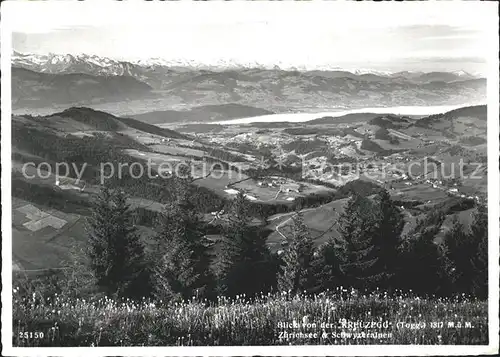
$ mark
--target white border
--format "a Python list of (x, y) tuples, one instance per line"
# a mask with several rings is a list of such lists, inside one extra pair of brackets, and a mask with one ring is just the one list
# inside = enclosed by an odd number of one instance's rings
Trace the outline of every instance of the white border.
[[(126, 356), (149, 355), (169, 355), (173, 356), (200, 355), (235, 356), (273, 355), (284, 356), (320, 356), (343, 355), (347, 356), (408, 355), (460, 355), (493, 354), (498, 352), (499, 338), (499, 311), (498, 307), (499, 295), (498, 289), (499, 275), (498, 263), (499, 251), (499, 181), (499, 117), (498, 6), (497, 2), (481, 2), (474, 6), (490, 6), (492, 17), (483, 20), (491, 24), (489, 56), (489, 70), (487, 78), (488, 106), (488, 166), (489, 238), (489, 346), (418, 346), (396, 345), (338, 346), (282, 346), (206, 347), (116, 347), (36, 348), (12, 347), (12, 247), (11, 236), (12, 218), (10, 213), (11, 207), (11, 66), (11, 21), (15, 20), (13, 14), (16, 3), (10, 1), (1, 3), (2, 18), (1, 25), (1, 50), (2, 90), (1, 99), (2, 107), (1, 154), (2, 172), (1, 181), (3, 214), (2, 216), (2, 342), (4, 355), (21, 356), (55, 356), (59, 355), (84, 356), (100, 356), (119, 355)], [(276, 10), (277, 3), (249, 2), (231, 2), (224, 5), (223, 10), (228, 10), (230, 6), (259, 6), (268, 9)], [(429, 11), (450, 11), (451, 2), (431, 2), (423, 3), (419, 2), (418, 6), (432, 6)], [(125, 7), (139, 4), (133, 3), (108, 3), (100, 2), (98, 11), (105, 12), (107, 7), (111, 7), (116, 15), (116, 6)], [(279, 2), (280, 9), (295, 6), (313, 6), (309, 3)], [(96, 3), (66, 3), (62, 6), (97, 6)], [(185, 3), (181, 6), (213, 6), (215, 2), (207, 3)], [(180, 3), (162, 3), (162, 6), (180, 6)], [(378, 7), (391, 5), (378, 3)], [(29, 2), (38, 7), (39, 2)], [(407, 6), (410, 4), (394, 4), (398, 6)], [(367, 6), (356, 3), (351, 6)], [(339, 5), (332, 2), (331, 7)]]

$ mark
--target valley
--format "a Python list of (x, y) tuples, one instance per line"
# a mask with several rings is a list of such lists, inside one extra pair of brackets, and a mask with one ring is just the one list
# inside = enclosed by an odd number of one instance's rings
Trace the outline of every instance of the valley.
[[(486, 143), (464, 139), (471, 137), (486, 138), (486, 105), (460, 108), (429, 116), (422, 113), (377, 114), (373, 108), (337, 116), (312, 113), (295, 115), (303, 119), (285, 121), (283, 115), (266, 115), (267, 121), (254, 121), (250, 118), (228, 122), (211, 122), (186, 120), (171, 112), (172, 121), (159, 122), (158, 116), (123, 117), (84, 107), (73, 107), (47, 116), (33, 115), (14, 115), (12, 120), (13, 144), (13, 246), (14, 270), (32, 272), (63, 268), (67, 259), (70, 242), (85, 242), (84, 222), (92, 199), (103, 182), (127, 191), (136, 222), (145, 239), (156, 229), (154, 220), (172, 195), (171, 177), (180, 166), (189, 167), (193, 180), (191, 185), (197, 190), (197, 207), (204, 215), (216, 247), (225, 207), (239, 192), (243, 192), (251, 206), (255, 224), (263, 226), (267, 232), (267, 245), (272, 252), (282, 252), (284, 238), (290, 228), (292, 213), (300, 209), (317, 246), (338, 235), (335, 224), (352, 189), (369, 197), (384, 187), (405, 211), (406, 231), (430, 208), (438, 207), (446, 213), (448, 223), (455, 214), (466, 224), (470, 224), (473, 208), (487, 199)], [(120, 177), (101, 175), (102, 163), (109, 163), (107, 169), (118, 170), (118, 163), (127, 164)], [(62, 161), (75, 167), (57, 177), (54, 171)], [(128, 169), (134, 165), (148, 173), (135, 180), (136, 171)], [(457, 180), (450, 179), (462, 167), (463, 177)], [(48, 163), (42, 171), (34, 169), (42, 162)]]
[(7, 332), (1, 343), (6, 355), (63, 355), (69, 346), (90, 354), (126, 355), (153, 347), (186, 356), (210, 347), (219, 355), (290, 355), (291, 348), (307, 351), (300, 355), (385, 355), (388, 347), (412, 355), (430, 348), (438, 354), (491, 354), (498, 348), (496, 275), (498, 214), (496, 145), (498, 90), (497, 56), (491, 44), (498, 42), (498, 17), (494, 2), (472, 1), (387, 2), (317, 1), (171, 2), (110, 2), (97, 7), (87, 2), (47, 1), (10, 1), (2, 10), (2, 80), (2, 174), (4, 259), (2, 324)]

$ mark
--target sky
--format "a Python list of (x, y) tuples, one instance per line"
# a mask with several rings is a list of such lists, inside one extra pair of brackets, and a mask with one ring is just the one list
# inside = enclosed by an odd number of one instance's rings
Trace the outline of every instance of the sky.
[(151, 3), (100, 2), (101, 7), (90, 1), (69, 3), (55, 2), (34, 2), (10, 3), (13, 50), (25, 53), (91, 54), (123, 60), (135, 60), (155, 57), (176, 63), (189, 62), (214, 66), (226, 62), (252, 66), (257, 64), (268, 67), (279, 66), (283, 68), (316, 69), (338, 68), (401, 71), (463, 70), (476, 73), (485, 73), (486, 48), (492, 39), (492, 28), (497, 20), (495, 8), (479, 2), (373, 3), (316, 2), (157, 2)]

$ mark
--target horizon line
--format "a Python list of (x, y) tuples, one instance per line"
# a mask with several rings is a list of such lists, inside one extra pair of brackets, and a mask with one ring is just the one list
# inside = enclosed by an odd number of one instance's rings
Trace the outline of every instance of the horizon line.
[(485, 78), (485, 74), (481, 71), (469, 71), (461, 69), (457, 70), (438, 69), (428, 70), (414, 70), (410, 69), (402, 70), (377, 69), (372, 67), (364, 67), (358, 68), (346, 67), (335, 65), (330, 66), (326, 65), (317, 66), (308, 68), (306, 65), (293, 66), (284, 64), (279, 61), (275, 64), (265, 64), (255, 61), (243, 63), (239, 63), (234, 59), (225, 59), (221, 58), (211, 64), (189, 59), (167, 59), (157, 56), (138, 59), (125, 59), (81, 52), (79, 53), (60, 53), (50, 52), (46, 53), (24, 52), (16, 50), (12, 47), (11, 58), (11, 65), (16, 54), (23, 56), (71, 56), (77, 58), (81, 56), (96, 57), (111, 60), (115, 62), (123, 62), (135, 65), (148, 66), (154, 66), (170, 68), (182, 68), (204, 70), (232, 70), (243, 69), (278, 70), (290, 72), (313, 72), (317, 71), (332, 72), (348, 72), (354, 75), (372, 74), (383, 77), (388, 77), (400, 73), (426, 74), (435, 73), (453, 73), (462, 72), (466, 75), (472, 76), (478, 79)]

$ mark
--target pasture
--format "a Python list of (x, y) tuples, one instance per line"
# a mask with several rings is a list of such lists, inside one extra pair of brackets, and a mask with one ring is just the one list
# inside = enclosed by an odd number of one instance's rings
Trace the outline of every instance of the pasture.
[(170, 146), (161, 144), (156, 144), (158, 145), (151, 145), (150, 148), (154, 151), (159, 152), (165, 154), (171, 155), (190, 156), (201, 157), (205, 156), (205, 152), (201, 150), (191, 148), (181, 147)]
[(238, 181), (243, 180), (249, 178), (245, 174), (230, 170), (213, 170), (210, 175), (211, 176), (206, 177), (202, 176), (203, 174), (207, 175), (210, 171), (209, 172), (210, 165), (208, 164), (208, 168), (203, 170), (195, 171), (195, 177), (203, 177), (192, 182), (196, 185), (207, 188), (217, 193), (217, 194), (225, 196), (226, 194), (225, 190), (229, 188), (227, 186)]
[[(487, 302), (465, 297), (459, 299), (421, 298), (397, 291), (390, 295), (378, 291), (368, 295), (340, 287), (333, 291), (308, 296), (287, 294), (262, 294), (251, 302), (242, 296), (232, 299), (221, 297), (214, 303), (207, 305), (194, 300), (177, 303), (164, 303), (146, 300), (137, 303), (116, 301), (108, 298), (76, 299), (58, 295), (41, 301), (35, 296), (24, 296), (15, 289), (13, 295), (13, 345), (25, 347), (34, 346), (239, 346), (254, 345), (351, 345), (355, 344), (426, 345), (483, 345), (488, 343)], [(42, 331), (47, 338), (41, 339), (19, 339), (19, 333), (23, 331)], [(309, 338), (285, 336), (284, 332), (318, 333), (316, 338)], [(376, 327), (347, 326), (347, 322), (376, 322)], [(281, 325), (296, 322), (299, 326), (296, 330)], [(441, 321), (442, 325), (431, 326), (432, 322)], [(361, 339), (361, 333), (370, 334)], [(372, 333), (382, 333), (374, 337)]]
[(444, 190), (437, 188), (433, 188), (432, 185), (425, 183), (412, 184), (411, 186), (407, 186), (404, 182), (392, 183), (392, 186), (395, 189), (391, 193), (395, 191), (398, 193), (393, 197), (399, 200), (414, 201), (414, 200), (419, 201), (425, 202), (430, 201), (433, 203), (440, 202), (447, 199), (449, 197)]
[(23, 270), (57, 268), (64, 259), (67, 252), (69, 239), (82, 240), (84, 232), (81, 216), (76, 214), (66, 213), (13, 197), (12, 200), (12, 247), (13, 258), (18, 268)]
[(153, 166), (158, 166), (164, 163), (177, 163), (186, 161), (186, 157), (159, 153), (148, 152), (144, 152), (134, 149), (127, 149), (123, 151), (127, 153), (127, 154), (140, 160), (146, 160), (150, 159)]
[[(287, 179), (279, 177), (274, 177), (270, 178), (265, 178), (258, 180), (250, 179), (244, 180), (233, 185), (232, 187), (254, 197), (261, 202), (289, 202), (299, 197), (304, 197), (313, 194), (318, 194), (333, 191), (333, 189), (320, 185), (304, 182), (299, 182), (291, 179)], [(275, 180), (275, 183), (271, 186), (268, 184)], [(284, 183), (277, 183), (281, 180)]]
[[(316, 208), (309, 208), (301, 210), (305, 223), (308, 227), (312, 238), (316, 238), (314, 241), (315, 246), (318, 246), (325, 242), (332, 237), (338, 237), (338, 233), (335, 228), (335, 224), (338, 220), (339, 214), (343, 212), (344, 207), (349, 199), (340, 199), (326, 204)], [(266, 228), (274, 231), (268, 237), (267, 244), (272, 251), (276, 251), (282, 249), (281, 242), (290, 235), (290, 229), (294, 212), (284, 214), (279, 214), (268, 218), (269, 224)]]
[[(84, 244), (87, 239), (85, 226), (86, 216), (73, 213), (68, 213), (21, 199), (12, 197), (12, 246), (13, 270), (22, 271), (57, 269), (65, 266), (68, 261), (70, 250), (75, 243)], [(132, 208), (142, 207), (155, 211), (161, 211), (163, 206), (157, 202), (133, 197), (128, 200)], [(153, 230), (142, 226), (137, 226), (140, 234), (145, 240)]]
[(256, 198), (260, 201), (269, 202), (267, 201), (272, 201), (276, 199), (281, 188), (275, 186), (271, 187), (267, 185), (259, 186), (258, 184), (259, 180), (250, 179), (238, 183), (233, 186), (236, 189), (238, 189)]

